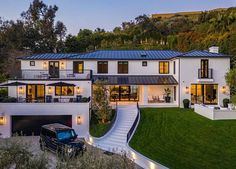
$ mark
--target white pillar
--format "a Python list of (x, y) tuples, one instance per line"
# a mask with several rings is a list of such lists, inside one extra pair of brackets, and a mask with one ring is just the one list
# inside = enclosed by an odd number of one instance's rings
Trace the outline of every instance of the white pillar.
[(143, 101), (144, 105), (147, 105), (148, 103), (148, 85), (143, 85)]

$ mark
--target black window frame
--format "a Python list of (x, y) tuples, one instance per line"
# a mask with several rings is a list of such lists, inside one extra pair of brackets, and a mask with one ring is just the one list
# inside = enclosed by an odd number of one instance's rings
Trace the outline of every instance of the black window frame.
[[(170, 64), (170, 62), (168, 61), (159, 61), (159, 74), (164, 74), (169, 74)], [(163, 67), (164, 68), (162, 73), (160, 67), (161, 63), (168, 63), (168, 66), (167, 73), (166, 73), (165, 68), (164, 64)]]
[(35, 66), (35, 61), (30, 61), (30, 66)]
[(147, 61), (142, 61), (142, 65), (143, 67), (147, 67)]
[[(83, 74), (84, 72), (84, 61), (73, 61), (73, 73), (76, 74)], [(82, 71), (80, 71), (77, 69), (79, 64), (82, 64)]]
[(97, 73), (102, 74), (107, 74), (108, 72), (108, 61), (98, 61), (97, 64)]
[[(128, 61), (119, 61), (117, 62), (118, 66), (117, 65), (118, 69), (118, 74), (128, 74), (129, 70), (129, 65)], [(127, 68), (123, 67), (126, 66), (127, 66)]]
[(173, 74), (176, 74), (176, 61), (173, 61)]

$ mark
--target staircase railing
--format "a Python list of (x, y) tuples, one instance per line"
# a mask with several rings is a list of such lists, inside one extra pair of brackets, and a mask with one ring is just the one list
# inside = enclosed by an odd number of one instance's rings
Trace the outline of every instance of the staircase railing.
[(128, 144), (131, 138), (134, 133), (136, 127), (137, 127), (140, 116), (140, 110), (138, 102), (137, 105), (137, 111), (138, 109), (137, 115), (134, 122), (132, 126), (127, 134), (127, 142)]

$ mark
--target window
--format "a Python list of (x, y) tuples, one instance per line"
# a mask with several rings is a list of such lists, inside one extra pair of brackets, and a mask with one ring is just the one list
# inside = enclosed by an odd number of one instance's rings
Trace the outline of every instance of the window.
[(204, 78), (208, 78), (209, 73), (208, 75), (209, 64), (208, 59), (202, 59), (201, 62), (201, 76), (199, 77)]
[(218, 90), (218, 85), (216, 84), (192, 84), (191, 87), (191, 104), (217, 104), (218, 100), (218, 94), (217, 96)]
[(142, 61), (142, 66), (145, 67), (147, 66), (147, 61)]
[(56, 86), (55, 95), (58, 96), (74, 96), (74, 87), (72, 86), (61, 86), (63, 87), (59, 86)]
[(169, 74), (169, 62), (167, 61), (162, 61), (160, 62), (159, 63), (159, 73), (162, 74)]
[(173, 65), (173, 74), (176, 74), (176, 62), (174, 60)]
[(118, 73), (121, 74), (127, 74), (128, 72), (128, 61), (118, 61)]
[(108, 73), (108, 61), (98, 61), (97, 64), (98, 68), (97, 73)]
[(73, 73), (77, 73), (82, 74), (84, 73), (84, 62), (82, 61), (77, 61), (73, 62)]
[(174, 86), (174, 101), (176, 101), (176, 86)]
[(30, 66), (35, 66), (35, 61), (30, 61)]

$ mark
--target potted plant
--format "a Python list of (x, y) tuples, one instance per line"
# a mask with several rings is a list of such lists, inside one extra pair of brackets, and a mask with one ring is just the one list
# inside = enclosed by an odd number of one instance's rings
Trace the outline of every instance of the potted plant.
[(228, 98), (224, 98), (226, 99), (223, 99), (223, 107), (227, 108), (229, 103), (230, 103), (230, 100)]
[(183, 102), (184, 108), (189, 108), (190, 102), (190, 100), (188, 99), (184, 99)]
[(171, 93), (171, 89), (170, 88), (166, 88), (165, 90), (164, 88), (165, 94), (165, 101), (166, 103), (170, 103), (171, 97), (170, 98)]

